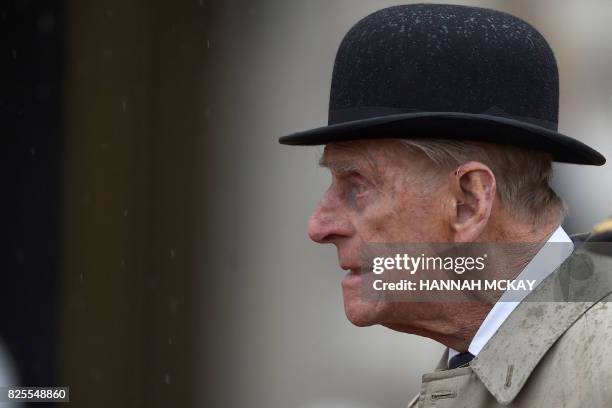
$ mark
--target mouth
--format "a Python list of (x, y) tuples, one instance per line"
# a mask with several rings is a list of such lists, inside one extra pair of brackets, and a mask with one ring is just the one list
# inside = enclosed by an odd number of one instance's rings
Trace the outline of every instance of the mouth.
[(359, 275), (363, 274), (361, 266), (352, 265), (346, 264), (340, 264), (340, 268), (343, 270), (348, 272), (347, 275)]
[(370, 272), (372, 272), (372, 268), (366, 267), (368, 266), (349, 264), (340, 264), (340, 268), (343, 270), (348, 272), (346, 276), (358, 276), (365, 275)]
[(359, 267), (354, 267), (350, 268), (344, 268), (347, 272), (343, 278), (341, 283), (342, 287), (345, 292), (353, 293), (357, 293), (362, 289), (360, 289), (364, 283), (363, 280), (364, 278), (362, 269)]
[(365, 274), (365, 272), (362, 268), (358, 267), (356, 268), (350, 268), (348, 271), (347, 275), (351, 275), (360, 276)]

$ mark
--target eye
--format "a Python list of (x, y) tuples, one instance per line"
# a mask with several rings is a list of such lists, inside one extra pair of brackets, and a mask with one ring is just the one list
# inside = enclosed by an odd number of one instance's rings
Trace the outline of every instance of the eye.
[(355, 184), (354, 182), (356, 194), (360, 195), (365, 193), (367, 191), (367, 187), (364, 183), (358, 182), (356, 182)]
[(337, 175), (335, 179), (338, 187), (342, 189), (345, 198), (352, 204), (356, 205), (370, 193), (371, 185), (368, 180), (363, 175), (356, 171), (352, 171)]
[(364, 194), (368, 191), (369, 187), (369, 186), (364, 177), (358, 173), (352, 173), (350, 176), (350, 182), (353, 190), (355, 194), (359, 196)]

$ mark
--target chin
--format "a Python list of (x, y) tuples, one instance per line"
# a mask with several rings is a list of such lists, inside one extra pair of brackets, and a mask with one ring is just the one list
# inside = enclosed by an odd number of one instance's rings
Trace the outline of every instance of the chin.
[(381, 313), (378, 309), (376, 302), (364, 302), (360, 299), (354, 300), (355, 299), (344, 299), (345, 313), (349, 321), (354, 325), (360, 327), (366, 327), (382, 323), (380, 317)]

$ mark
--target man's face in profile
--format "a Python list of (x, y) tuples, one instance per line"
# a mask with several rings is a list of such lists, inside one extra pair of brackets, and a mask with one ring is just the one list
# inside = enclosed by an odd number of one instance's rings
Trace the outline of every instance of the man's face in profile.
[(449, 238), (449, 232), (445, 226), (444, 210), (450, 203), (443, 178), (431, 171), (433, 164), (425, 155), (409, 150), (396, 140), (369, 140), (327, 144), (320, 164), (330, 170), (332, 177), (331, 185), (324, 194), (318, 206), (309, 220), (308, 233), (312, 240), (319, 243), (331, 243), (336, 245), (340, 267), (348, 272), (342, 282), (345, 310), (347, 316), (352, 323), (359, 326), (378, 324), (392, 324), (396, 321), (406, 321), (406, 304), (401, 311), (393, 302), (362, 300), (360, 295), (361, 281), (361, 250), (365, 243), (393, 243), (446, 242)]

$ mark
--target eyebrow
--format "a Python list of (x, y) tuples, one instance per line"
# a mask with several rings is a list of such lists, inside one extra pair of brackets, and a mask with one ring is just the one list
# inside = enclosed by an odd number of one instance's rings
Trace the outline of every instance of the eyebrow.
[(338, 160), (338, 161), (328, 159), (324, 156), (322, 156), (319, 161), (319, 166), (322, 167), (327, 168), (336, 173), (346, 173), (354, 171), (359, 171), (360, 167), (353, 162), (347, 161), (342, 161)]

